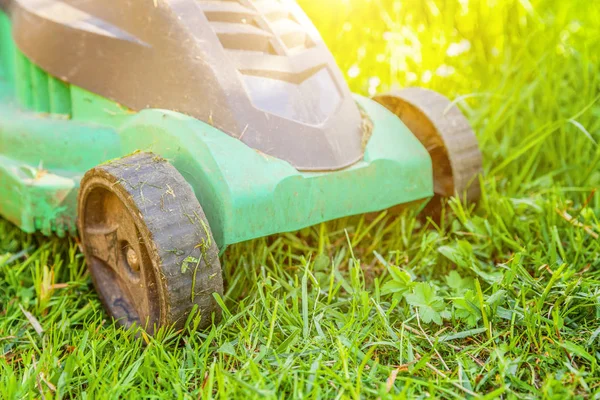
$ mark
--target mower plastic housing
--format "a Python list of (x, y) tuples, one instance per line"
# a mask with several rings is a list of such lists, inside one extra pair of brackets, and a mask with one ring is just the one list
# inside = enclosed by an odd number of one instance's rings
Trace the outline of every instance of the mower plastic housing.
[[(236, 4), (256, 4), (265, 2), (159, 0), (155, 11), (151, 1), (118, 1), (119, 7), (137, 17), (131, 26), (120, 13), (102, 18), (107, 24), (94, 20), (105, 8), (116, 7), (116, 2), (15, 0), (4, 5), (13, 18), (0, 11), (0, 214), (28, 232), (41, 231), (46, 234), (76, 234), (76, 206), (80, 180), (86, 171), (100, 164), (139, 151), (150, 151), (167, 159), (188, 181), (204, 210), (219, 248), (275, 233), (292, 231), (336, 218), (382, 210), (395, 205), (430, 198), (433, 194), (432, 161), (426, 149), (396, 115), (370, 99), (350, 95), (341, 75), (317, 34), (303, 22), (304, 14), (282, 13), (308, 32), (302, 41), (289, 41), (287, 48), (239, 50), (212, 26), (236, 18)], [(298, 112), (294, 105), (279, 111), (277, 102), (284, 102), (276, 85), (295, 85), (301, 100), (289, 100), (307, 112)], [(54, 3), (80, 10), (82, 14), (54, 13), (33, 6)], [(68, 69), (55, 69), (54, 53), (66, 48), (60, 56), (69, 59)], [(306, 96), (305, 88), (335, 86), (333, 98), (329, 89)], [(271, 47), (288, 37), (280, 33), (267, 40)], [(144, 27), (143, 19), (161, 35), (172, 35), (167, 41)], [(59, 28), (70, 32), (58, 43)], [(109, 59), (109, 73), (98, 65)], [(175, 71), (165, 71), (176, 66), (179, 60), (185, 66)], [(71, 48), (79, 49), (85, 55), (78, 59)], [(325, 103), (339, 97), (337, 107)], [(67, 24), (66, 15), (80, 16)], [(32, 36), (46, 44), (42, 47), (31, 39)], [(142, 3), (152, 9), (140, 10)]]

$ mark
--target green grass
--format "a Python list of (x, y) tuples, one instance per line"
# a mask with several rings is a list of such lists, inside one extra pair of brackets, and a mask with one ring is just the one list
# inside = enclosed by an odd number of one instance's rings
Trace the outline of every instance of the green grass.
[[(226, 288), (223, 323), (208, 331), (182, 336), (166, 332), (153, 339), (139, 340), (109, 322), (94, 293), (76, 242), (25, 235), (0, 219), (0, 398), (157, 398), (298, 398), (484, 397), (491, 398), (600, 398), (600, 256), (600, 195), (594, 193), (600, 182), (600, 29), (600, 6), (589, 0), (437, 0), (305, 0), (300, 2), (314, 19), (356, 91), (366, 93), (394, 86), (420, 85), (433, 88), (458, 101), (476, 129), (486, 159), (482, 201), (475, 210), (452, 200), (447, 209), (448, 219), (440, 225), (417, 219), (411, 211), (393, 218), (383, 214), (378, 219), (350, 218), (231, 247), (224, 257)], [(36, 333), (34, 321), (39, 321), (44, 334)]]

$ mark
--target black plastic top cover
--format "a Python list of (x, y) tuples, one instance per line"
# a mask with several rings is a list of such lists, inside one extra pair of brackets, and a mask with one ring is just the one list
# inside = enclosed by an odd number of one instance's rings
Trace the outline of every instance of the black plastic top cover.
[(19, 49), (35, 63), (52, 75), (115, 101), (134, 110), (161, 108), (181, 112), (211, 124), (259, 151), (287, 161), (300, 170), (333, 170), (348, 167), (362, 158), (363, 126), (360, 112), (333, 58), (313, 25), (295, 2), (283, 0), (1, 0), (11, 15), (15, 40)]

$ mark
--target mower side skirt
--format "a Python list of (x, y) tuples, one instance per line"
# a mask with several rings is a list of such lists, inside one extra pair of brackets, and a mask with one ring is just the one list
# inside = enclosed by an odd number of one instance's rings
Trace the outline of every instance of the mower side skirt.
[(357, 96), (357, 100), (373, 121), (374, 127), (372, 136), (366, 147), (364, 160), (346, 169), (333, 172), (299, 172), (288, 163), (261, 153), (205, 123), (177, 113), (158, 110), (146, 110), (133, 117), (119, 129), (124, 153), (138, 150), (154, 152), (168, 159), (192, 186), (209, 220), (216, 241), (221, 249), (228, 245), (276, 233), (293, 231), (325, 221), (347, 216), (382, 210), (400, 204), (433, 197), (432, 164), (428, 152), (399, 119), (382, 106), (368, 99)]
[(76, 196), (81, 178), (87, 170), (108, 160), (123, 156), (138, 150), (151, 151), (169, 160), (190, 183), (204, 209), (219, 247), (223, 249), (228, 245), (276, 233), (292, 231), (340, 217), (382, 210), (395, 205), (428, 198), (433, 194), (431, 159), (425, 149), (397, 117), (375, 102), (361, 97), (356, 98), (374, 123), (373, 133), (365, 149), (365, 159), (347, 169), (333, 172), (299, 172), (288, 163), (256, 151), (208, 124), (175, 112), (160, 110), (145, 110), (135, 115), (102, 98), (72, 86), (73, 119), (58, 118), (43, 114), (22, 111), (6, 102), (0, 105), (0, 213), (29, 233), (40, 229), (45, 234), (75, 232)]
[(67, 233), (76, 234), (76, 202), (80, 179), (87, 170), (105, 161), (121, 155), (119, 139), (115, 131), (106, 127), (62, 119), (53, 119), (47, 115), (25, 112), (5, 103), (0, 105), (0, 214), (27, 232), (41, 231), (47, 235), (55, 233), (62, 237)]

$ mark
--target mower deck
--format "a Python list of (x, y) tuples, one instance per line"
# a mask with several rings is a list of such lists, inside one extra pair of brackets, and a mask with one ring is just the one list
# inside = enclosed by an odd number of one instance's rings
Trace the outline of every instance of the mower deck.
[(208, 124), (175, 112), (160, 110), (145, 110), (134, 115), (94, 95), (78, 89), (82, 108), (74, 104), (72, 119), (22, 111), (6, 93), (11, 88), (3, 81), (0, 85), (0, 93), (4, 93), (0, 107), (0, 205), (0, 212), (27, 232), (42, 231), (45, 235), (75, 233), (76, 196), (81, 178), (87, 170), (106, 161), (140, 150), (153, 152), (169, 160), (192, 186), (207, 215), (216, 241), (221, 249), (228, 245), (275, 233), (291, 231), (340, 217), (381, 210), (397, 204), (431, 197), (433, 192), (431, 160), (426, 150), (398, 118), (380, 105), (366, 98), (356, 98), (373, 122), (372, 136), (365, 148), (364, 160), (346, 169), (333, 172), (299, 172), (288, 163), (256, 151)]

